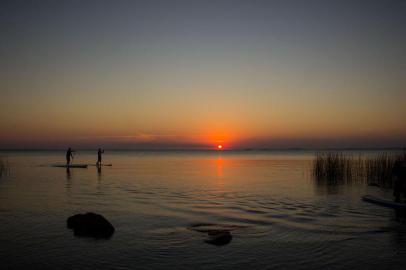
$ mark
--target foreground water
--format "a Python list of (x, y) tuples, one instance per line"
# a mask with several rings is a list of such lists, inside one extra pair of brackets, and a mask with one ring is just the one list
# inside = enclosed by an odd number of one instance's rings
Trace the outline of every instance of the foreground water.
[[(64, 152), (2, 152), (11, 168), (9, 175), (0, 179), (0, 264), (3, 269), (243, 269), (252, 268), (263, 269), (403, 269), (406, 259), (406, 228), (401, 215), (393, 210), (362, 202), (359, 198), (366, 193), (391, 198), (391, 191), (358, 184), (331, 186), (314, 183), (310, 173), (312, 152), (105, 152), (105, 162), (114, 164), (99, 170), (92, 166), (86, 169), (72, 169), (68, 172), (62, 168), (54, 168), (49, 165), (64, 162)], [(66, 218), (72, 215), (89, 211), (100, 213), (112, 222), (116, 229), (114, 236), (107, 240), (75, 237), (66, 227)], [(191, 228), (209, 223), (215, 228), (231, 229), (232, 241), (225, 246), (215, 246), (205, 243), (207, 235)], [(75, 156), (75, 163), (95, 164), (95, 153), (81, 152)]]

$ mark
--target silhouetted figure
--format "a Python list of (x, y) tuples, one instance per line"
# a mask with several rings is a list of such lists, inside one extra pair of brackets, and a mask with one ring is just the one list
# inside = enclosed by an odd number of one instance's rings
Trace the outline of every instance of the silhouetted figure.
[(405, 195), (406, 193), (406, 188), (405, 184), (406, 180), (406, 166), (405, 162), (397, 161), (394, 166), (392, 172), (394, 176), (395, 174), (394, 189), (393, 194), (395, 197), (395, 202), (400, 202), (402, 193)]
[(69, 147), (66, 153), (66, 158), (67, 166), (68, 168), (71, 164), (71, 159), (73, 159), (73, 153), (74, 151)]
[(103, 151), (100, 147), (98, 150), (98, 157), (96, 165), (99, 166), (101, 166), (102, 160), (102, 153), (104, 153), (104, 149)]

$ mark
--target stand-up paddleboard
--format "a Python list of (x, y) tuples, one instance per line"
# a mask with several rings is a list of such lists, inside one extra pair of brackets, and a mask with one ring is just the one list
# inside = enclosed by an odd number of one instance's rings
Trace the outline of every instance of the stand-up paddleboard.
[(368, 202), (380, 205), (386, 207), (394, 208), (399, 209), (406, 209), (406, 203), (398, 203), (393, 201), (370, 195), (366, 195), (362, 197), (362, 200)]
[(52, 165), (52, 167), (70, 168), (86, 168), (89, 166), (86, 164), (72, 164), (68, 166), (69, 165), (63, 164), (65, 165)]
[(111, 164), (103, 164), (99, 165), (95, 164), (89, 164), (89, 166), (107, 166), (111, 167), (113, 165)]

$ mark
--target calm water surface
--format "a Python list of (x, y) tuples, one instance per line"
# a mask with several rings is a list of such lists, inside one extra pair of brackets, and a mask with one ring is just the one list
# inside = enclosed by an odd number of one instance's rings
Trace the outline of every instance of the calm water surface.
[[(104, 159), (106, 163), (113, 163), (113, 167), (103, 167), (100, 172), (93, 166), (86, 169), (71, 169), (69, 173), (63, 168), (56, 168), (49, 165), (64, 162), (64, 152), (1, 152), (2, 157), (6, 156), (11, 169), (10, 175), (0, 179), (0, 265), (5, 269), (242, 269), (253, 268), (262, 269), (403, 269), (406, 262), (406, 229), (402, 217), (393, 210), (359, 201), (361, 196), (368, 193), (391, 198), (391, 191), (358, 184), (338, 186), (317, 185), (311, 178), (310, 170), (312, 159), (312, 152), (247, 152), (243, 153), (191, 152), (105, 152)], [(71, 215), (90, 211), (103, 214), (117, 229), (111, 240), (102, 240), (75, 237), (66, 227), (66, 219)], [(226, 246), (215, 246), (205, 243), (207, 234), (192, 230), (191, 226), (202, 225), (220, 229), (230, 229), (234, 239)], [(75, 157), (74, 163), (95, 164), (96, 154), (91, 152), (78, 152)]]

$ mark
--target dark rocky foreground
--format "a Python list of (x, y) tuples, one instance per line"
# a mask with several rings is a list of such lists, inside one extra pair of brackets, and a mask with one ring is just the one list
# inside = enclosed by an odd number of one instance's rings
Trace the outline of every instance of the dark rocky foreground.
[(77, 214), (68, 218), (67, 221), (67, 227), (73, 230), (75, 235), (78, 236), (100, 238), (110, 238), (116, 230), (111, 223), (105, 218), (101, 215), (93, 213), (87, 213), (85, 214)]

